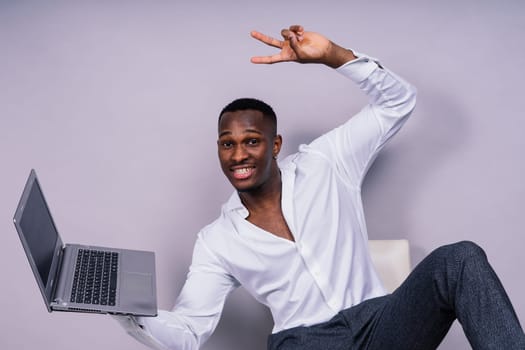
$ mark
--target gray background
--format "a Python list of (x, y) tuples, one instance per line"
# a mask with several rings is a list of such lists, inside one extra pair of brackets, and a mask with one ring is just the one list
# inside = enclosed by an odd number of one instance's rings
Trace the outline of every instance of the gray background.
[[(438, 245), (465, 239), (474, 240), (483, 246), (506, 287), (521, 322), (525, 322), (524, 237), (525, 168), (523, 159), (525, 120), (523, 113), (525, 6), (523, 1), (319, 1), (311, 4), (305, 1), (157, 1), (37, 2), (0, 0), (0, 227), (2, 276), (0, 334), (0, 349), (91, 349), (97, 346), (116, 349), (142, 349), (107, 316), (59, 313), (47, 314), (12, 223), (12, 216), (30, 168), (36, 168), (64, 241), (153, 250), (157, 253), (159, 307), (170, 308), (184, 281), (196, 233), (218, 215), (220, 206), (232, 190), (219, 169), (215, 148), (217, 111), (238, 96), (255, 96), (272, 104), (280, 118), (285, 154), (345, 120), (365, 103), (365, 99), (348, 80), (322, 66), (287, 64), (257, 67), (249, 63), (249, 56), (276, 52), (252, 40), (248, 32), (254, 28), (278, 37), (281, 28), (297, 22), (325, 34), (338, 43), (381, 58), (384, 64), (418, 86), (420, 100), (411, 120), (381, 154), (366, 179), (364, 194), (370, 238), (409, 238), (414, 264)], [(265, 349), (266, 334), (271, 330), (271, 316), (240, 289), (228, 300), (221, 323), (204, 349)], [(457, 324), (439, 349), (469, 349)]]

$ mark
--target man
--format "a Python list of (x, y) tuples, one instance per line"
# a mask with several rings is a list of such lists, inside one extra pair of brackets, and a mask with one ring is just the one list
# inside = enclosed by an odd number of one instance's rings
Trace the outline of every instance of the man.
[(252, 31), (253, 38), (281, 50), (276, 55), (251, 58), (253, 63), (272, 63), (288, 61), (325, 64), (354, 81), (369, 97), (369, 104), (346, 123), (300, 148), (299, 152), (277, 162), (282, 140), (276, 131), (276, 116), (269, 105), (254, 99), (237, 99), (222, 110), (218, 124), (218, 154), (223, 172), (236, 190), (222, 209), (221, 217), (199, 232), (188, 277), (172, 312), (160, 310), (157, 318), (118, 318), (131, 334), (154, 349), (197, 349), (211, 334), (217, 325), (226, 296), (240, 284), (256, 299), (270, 308), (275, 324), (268, 342), (268, 349), (436, 349), (456, 317), (461, 322), (473, 349), (525, 349), (525, 337), (511, 304), (481, 249), (469, 241), (439, 248), (423, 261), (394, 293), (387, 295), (373, 267), (367, 248), (367, 236), (361, 199), (361, 186), (367, 170), (384, 143), (397, 132), (415, 106), (415, 89), (371, 58), (340, 47), (320, 34), (304, 31), (300, 25), (282, 31), (283, 41)]

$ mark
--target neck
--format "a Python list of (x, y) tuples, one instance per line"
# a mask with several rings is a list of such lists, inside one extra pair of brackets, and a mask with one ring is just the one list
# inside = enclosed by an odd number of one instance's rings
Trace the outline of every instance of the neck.
[(271, 178), (273, 179), (259, 188), (244, 192), (239, 192), (239, 196), (243, 204), (248, 210), (251, 213), (263, 210), (267, 210), (273, 208), (277, 205), (280, 206), (281, 196), (281, 175), (278, 170), (276, 175)]

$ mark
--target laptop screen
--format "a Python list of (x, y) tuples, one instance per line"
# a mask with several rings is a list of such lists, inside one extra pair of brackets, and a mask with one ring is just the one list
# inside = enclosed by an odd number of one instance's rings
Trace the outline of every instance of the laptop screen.
[(32, 256), (44, 286), (47, 284), (53, 258), (55, 246), (57, 245), (58, 234), (45, 201), (36, 177), (32, 176), (30, 179), (31, 183), (27, 183), (30, 187), (26, 202), (18, 222), (30, 253)]

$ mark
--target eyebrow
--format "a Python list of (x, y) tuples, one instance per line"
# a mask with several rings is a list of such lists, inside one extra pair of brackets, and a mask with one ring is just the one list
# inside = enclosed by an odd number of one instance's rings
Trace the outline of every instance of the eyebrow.
[[(263, 135), (264, 134), (260, 131), (255, 129), (246, 129), (242, 132), (245, 133), (255, 133), (261, 135)], [(219, 138), (223, 136), (229, 135), (233, 133), (227, 129), (226, 131), (224, 131), (219, 134)]]

